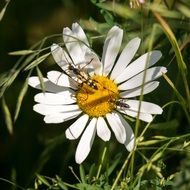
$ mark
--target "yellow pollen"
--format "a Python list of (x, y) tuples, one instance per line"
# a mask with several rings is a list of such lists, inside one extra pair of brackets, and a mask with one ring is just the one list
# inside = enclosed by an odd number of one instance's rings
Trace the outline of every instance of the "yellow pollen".
[(114, 111), (112, 110), (116, 108), (115, 102), (119, 97), (119, 92), (116, 84), (111, 80), (104, 76), (95, 75), (90, 79), (97, 85), (97, 89), (93, 88), (86, 83), (84, 81), (76, 94), (77, 103), (81, 110), (87, 114), (92, 117), (97, 117), (104, 116), (108, 113)]

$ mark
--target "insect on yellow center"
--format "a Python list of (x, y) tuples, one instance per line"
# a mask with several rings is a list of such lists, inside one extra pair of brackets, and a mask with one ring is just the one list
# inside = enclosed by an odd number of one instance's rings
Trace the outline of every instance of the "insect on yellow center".
[(81, 87), (79, 89), (76, 94), (77, 102), (77, 103), (81, 110), (82, 110), (87, 114), (92, 117), (97, 117), (104, 116), (108, 113), (113, 111), (116, 107), (115, 102), (119, 97), (119, 92), (116, 84), (111, 80), (104, 76), (95, 75), (90, 79), (97, 84), (97, 89), (94, 89), (91, 87), (86, 83), (82, 83)]

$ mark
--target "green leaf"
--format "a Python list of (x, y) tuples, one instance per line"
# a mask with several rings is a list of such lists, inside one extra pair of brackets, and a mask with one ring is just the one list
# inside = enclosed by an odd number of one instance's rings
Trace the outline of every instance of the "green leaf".
[(163, 140), (167, 140), (169, 138), (165, 136), (161, 136), (157, 135), (158, 136), (154, 136), (151, 138)]
[(108, 173), (107, 171), (109, 177), (111, 174), (119, 163), (120, 163), (120, 161), (122, 154), (118, 154), (112, 165), (108, 168)]
[(109, 12), (103, 9), (100, 10), (102, 11), (100, 11), (102, 15), (103, 15), (106, 22), (111, 25), (114, 25), (114, 19), (113, 15)]
[(12, 71), (11, 69), (10, 74), (12, 75), (8, 75), (11, 77), (9, 78), (8, 79), (6, 83), (6, 86), (10, 86), (16, 78), (18, 75), (20, 71), (18, 70), (14, 70)]
[(140, 25), (141, 20), (138, 14), (137, 15), (138, 11), (134, 11), (130, 8), (128, 6), (124, 6), (115, 2), (113, 3), (115, 4), (108, 2), (106, 3), (97, 3), (97, 6), (101, 8), (106, 10), (111, 11), (126, 19), (132, 19), (135, 23), (139, 23)]
[(95, 174), (96, 168), (95, 164), (93, 163), (90, 168), (88, 176), (88, 183), (90, 183), (92, 181)]
[(161, 158), (163, 154), (163, 152), (160, 152), (156, 153), (156, 154), (152, 156), (151, 161), (152, 162), (154, 162)]
[(176, 0), (164, 0), (165, 3), (170, 10), (173, 6)]
[(30, 75), (26, 78), (24, 85), (23, 83), (23, 86), (20, 92), (17, 100), (16, 109), (14, 117), (14, 122), (17, 120), (20, 110), (23, 100), (28, 88), (28, 79)]
[(167, 8), (161, 4), (155, 3), (153, 3), (151, 4), (147, 7), (153, 11), (153, 12), (157, 12), (158, 13), (162, 16), (164, 17), (171, 18), (180, 19), (182, 16), (181, 12), (180, 14), (179, 11), (172, 10), (168, 10), (168, 8)]
[(5, 13), (8, 5), (10, 1), (11, 0), (7, 0), (7, 1), (5, 5), (1, 11), (0, 12), (0, 22), (2, 20)]
[(138, 143), (138, 146), (148, 146), (158, 143), (160, 143), (160, 140), (149, 140), (145, 141)]
[(29, 54), (22, 64), (22, 69), (24, 69), (29, 63), (33, 61), (33, 58), (34, 60), (37, 55), (38, 57), (38, 53), (32, 53), (34, 54)]
[(5, 73), (1, 73), (0, 76), (0, 86), (2, 86), (6, 83), (7, 79), (8, 72), (3, 72)]
[(176, 8), (184, 15), (189, 18), (190, 18), (190, 9), (186, 6), (180, 3), (176, 3)]
[(166, 74), (163, 74), (164, 79), (166, 80), (175, 93), (182, 105), (183, 106), (185, 106), (185, 100), (182, 95), (181, 95), (177, 89), (174, 84), (169, 78)]
[(46, 53), (48, 54), (45, 54), (36, 59), (37, 60), (31, 61), (33, 62), (29, 64), (24, 70), (26, 71), (31, 69), (35, 67), (46, 59), (51, 53)]
[[(151, 129), (162, 130), (176, 129), (179, 125), (179, 123), (177, 119), (173, 119), (173, 120), (161, 123), (159, 123), (151, 124), (150, 127)], [(158, 136), (153, 137), (156, 138), (157, 137), (158, 139)]]
[(38, 77), (40, 82), (40, 86), (43, 92), (45, 92), (45, 86), (42, 73), (39, 68), (38, 65), (36, 68)]
[(80, 171), (80, 176), (82, 183), (86, 183), (86, 180), (85, 173), (84, 169), (82, 165), (81, 164), (79, 169)]
[(16, 71), (11, 71), (9, 72), (7, 77), (5, 79), (4, 77), (3, 86), (0, 90), (0, 99), (2, 97), (6, 89), (11, 85), (18, 75), (20, 71), (18, 70), (14, 70)]
[(57, 175), (56, 174), (56, 178), (57, 182), (56, 182), (58, 187), (59, 187), (64, 190), (68, 190), (67, 186), (65, 185), (61, 178)]
[(37, 174), (37, 177), (40, 182), (42, 182), (42, 184), (44, 184), (49, 187), (51, 186), (47, 180), (46, 180), (44, 176)]
[(4, 97), (2, 97), (2, 109), (5, 117), (5, 121), (9, 134), (11, 134), (12, 136), (13, 132), (13, 124), (10, 112), (8, 107), (5, 101)]
[(181, 71), (181, 73), (187, 73), (187, 68), (182, 55), (176, 39), (175, 36), (167, 22), (161, 17), (159, 13), (155, 12), (154, 13), (154, 14), (157, 19), (161, 25), (163, 30), (168, 38), (174, 50), (177, 60), (178, 66)]
[(20, 50), (18, 51), (10, 52), (7, 54), (12, 55), (17, 55), (15, 56), (19, 55), (17, 56), (26, 55), (36, 52), (32, 50)]

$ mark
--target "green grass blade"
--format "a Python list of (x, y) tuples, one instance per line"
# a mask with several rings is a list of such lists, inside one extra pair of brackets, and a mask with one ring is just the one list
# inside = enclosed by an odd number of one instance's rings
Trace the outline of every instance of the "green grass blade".
[(24, 70), (26, 71), (31, 69), (35, 67), (46, 59), (51, 53), (47, 53), (39, 57), (30, 63)]
[(186, 6), (180, 3), (176, 3), (176, 8), (184, 15), (189, 18), (190, 18), (190, 8), (189, 8)]
[(86, 180), (85, 173), (84, 169), (82, 165), (81, 164), (79, 169), (80, 171), (80, 178), (82, 182), (82, 183), (86, 183)]
[(50, 183), (48, 181), (44, 176), (38, 174), (36, 175), (39, 181), (49, 187), (51, 187)]
[(182, 15), (179, 11), (174, 10), (170, 10), (165, 6), (163, 4), (153, 3), (151, 4), (150, 5), (149, 3), (148, 8), (154, 12), (156, 12), (160, 14), (161, 16), (169, 18), (179, 19), (183, 16)]
[(141, 20), (138, 14), (138, 11), (134, 11), (129, 7), (128, 6), (124, 6), (120, 4), (113, 2), (115, 3), (111, 3), (107, 2), (108, 3), (97, 3), (96, 5), (101, 8), (115, 13), (122, 17), (126, 19), (131, 19), (136, 23), (140, 24)]
[(12, 136), (13, 132), (13, 124), (10, 112), (8, 107), (5, 101), (4, 97), (2, 97), (2, 109), (5, 117), (5, 121), (9, 134), (11, 134)]
[(178, 66), (181, 71), (181, 73), (187, 73), (187, 68), (182, 56), (181, 52), (176, 39), (175, 36), (167, 22), (160, 16), (161, 15), (155, 12), (153, 12), (155, 16), (161, 25), (163, 30), (168, 38), (174, 50), (177, 60)]
[(35, 52), (34, 50), (33, 50), (21, 50), (17, 51), (7, 53), (10, 55), (17, 56), (27, 55)]
[(5, 84), (7, 80), (7, 76), (8, 72), (3, 72), (5, 73), (1, 73), (0, 76), (0, 87), (1, 87)]
[(2, 20), (5, 13), (8, 5), (10, 1), (11, 0), (8, 0), (3, 8), (0, 12), (0, 22)]
[(93, 178), (95, 175), (96, 168), (95, 163), (93, 163), (90, 168), (89, 170), (88, 179), (88, 183), (90, 183), (93, 179)]
[(188, 112), (187, 107), (188, 107), (190, 102), (189, 102), (187, 98), (187, 101), (186, 101), (176, 88), (172, 81), (167, 76), (166, 74), (163, 74), (163, 76), (168, 83), (172, 88), (176, 94), (176, 95), (179, 100), (181, 104), (181, 106), (182, 106), (188, 120), (188, 121), (190, 125), (190, 114)]
[(109, 166), (108, 171), (107, 174), (108, 172), (108, 177), (111, 175), (114, 170), (118, 165), (120, 163), (122, 154), (118, 154), (117, 156), (116, 154), (116, 157), (114, 161), (110, 167)]
[(183, 106), (185, 104), (185, 100), (182, 95), (181, 95), (177, 89), (174, 84), (166, 74), (163, 74), (163, 76), (164, 78), (173, 90), (181, 103)]
[(29, 73), (28, 77), (26, 79), (20, 92), (17, 100), (16, 108), (14, 118), (14, 122), (17, 120), (20, 110), (22, 103), (27, 91), (28, 87), (28, 79), (31, 73)]
[(2, 97), (6, 89), (11, 85), (18, 75), (20, 71), (18, 70), (16, 71), (10, 71), (6, 77), (4, 76), (5, 77), (3, 82), (3, 86), (0, 90), (0, 99)]
[(43, 75), (38, 66), (36, 68), (38, 77), (40, 82), (40, 86), (43, 92), (45, 92), (45, 86), (43, 78)]

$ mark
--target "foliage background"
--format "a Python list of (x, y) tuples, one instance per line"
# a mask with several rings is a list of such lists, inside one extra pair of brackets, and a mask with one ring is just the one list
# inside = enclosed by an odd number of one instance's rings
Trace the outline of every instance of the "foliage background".
[[(158, 171), (148, 170), (143, 174), (141, 189), (186, 189), (190, 188), (190, 157), (188, 143), (189, 139), (190, 125), (188, 116), (190, 112), (188, 92), (187, 91), (189, 83), (189, 67), (190, 61), (189, 57), (190, 27), (190, 3), (188, 0), (170, 1), (147, 1), (151, 6), (147, 8), (143, 7), (134, 9), (130, 9), (128, 1), (120, 0), (116, 1), (60, 0), (11, 0), (3, 18), (0, 22), (0, 73), (7, 72), (15, 72), (15, 70), (11, 70), (18, 60), (19, 56), (12, 56), (7, 53), (28, 48), (48, 35), (57, 34), (61, 34), (63, 26), (71, 26), (72, 22), (80, 21), (81, 25), (88, 31), (88, 35), (96, 51), (101, 55), (101, 49), (103, 42), (104, 36), (112, 25), (117, 24), (125, 30), (124, 44), (132, 38), (138, 36), (142, 38), (142, 43), (139, 55), (145, 52), (150, 48), (155, 49), (161, 49), (163, 56), (159, 64), (167, 67), (168, 71), (168, 76), (172, 82), (169, 84), (164, 78), (160, 80), (161, 84), (156, 91), (146, 96), (146, 99), (162, 106), (170, 102), (164, 109), (163, 115), (156, 118), (145, 134), (145, 142), (157, 135), (162, 136), (169, 137), (168, 141), (164, 142), (161, 140), (154, 144), (145, 144), (139, 148), (140, 153), (135, 157), (135, 164), (134, 175), (138, 172), (140, 167), (147, 164), (141, 153), (147, 158), (150, 158), (158, 148), (161, 156), (155, 161), (155, 165), (162, 170), (162, 174), (167, 183), (160, 185), (161, 176), (159, 179)], [(73, 170), (79, 178), (82, 176), (78, 166), (74, 160), (74, 155), (77, 141), (71, 142), (65, 139), (64, 131), (72, 122), (56, 125), (45, 125), (41, 116), (33, 111), (32, 107), (34, 103), (33, 97), (38, 91), (29, 87), (29, 89), (24, 97), (18, 118), (13, 124), (13, 129), (7, 128), (7, 112), (5, 115), (5, 102), (13, 120), (19, 94), (27, 77), (28, 73), (22, 71), (3, 95), (0, 113), (0, 188), (5, 190), (18, 188), (14, 185), (10, 185), (11, 182), (25, 188), (34, 188), (34, 185), (37, 173), (54, 179), (57, 174), (65, 182), (72, 184), (79, 183), (72, 171)], [(123, 146), (118, 143), (113, 137), (108, 146), (108, 151), (106, 159), (110, 166), (104, 164), (103, 171), (105, 171), (112, 166), (113, 170), (108, 179), (99, 179), (106, 184), (112, 184), (116, 176), (128, 154)], [(84, 169), (87, 174), (94, 164), (98, 165), (105, 144), (97, 138), (96, 139), (90, 154), (84, 164)], [(175, 52), (175, 41), (172, 47), (171, 33), (168, 38), (165, 31), (159, 26), (160, 21), (155, 13), (161, 15), (169, 25), (173, 32), (178, 44), (181, 49), (182, 57), (188, 69), (184, 70), (182, 60), (180, 63), (179, 52)], [(44, 76), (47, 71), (57, 67), (50, 57), (40, 65), (40, 69)], [(120, 179), (120, 184), (119, 189), (128, 187), (129, 176), (125, 172)], [(61, 41), (61, 38), (47, 40), (44, 46), (48, 46), (57, 41)], [(176, 94), (175, 87), (184, 99), (184, 103)], [(164, 146), (173, 138), (174, 140), (165, 149)], [(140, 133), (146, 125), (141, 122)], [(1, 1), (0, 4), (1, 10), (4, 6), (5, 2)], [(38, 188), (47, 189), (45, 184)], [(136, 123), (132, 120), (131, 124), (134, 128)], [(185, 80), (182, 76), (186, 71)], [(185, 114), (183, 105), (188, 112)], [(90, 38), (97, 35), (97, 39)], [(177, 100), (177, 104), (171, 102)], [(159, 150), (159, 146), (164, 149)], [(175, 88), (170, 87), (173, 84)], [(186, 79), (187, 83), (183, 83)], [(68, 167), (72, 165), (72, 169)], [(35, 75), (36, 71), (32, 73)]]

